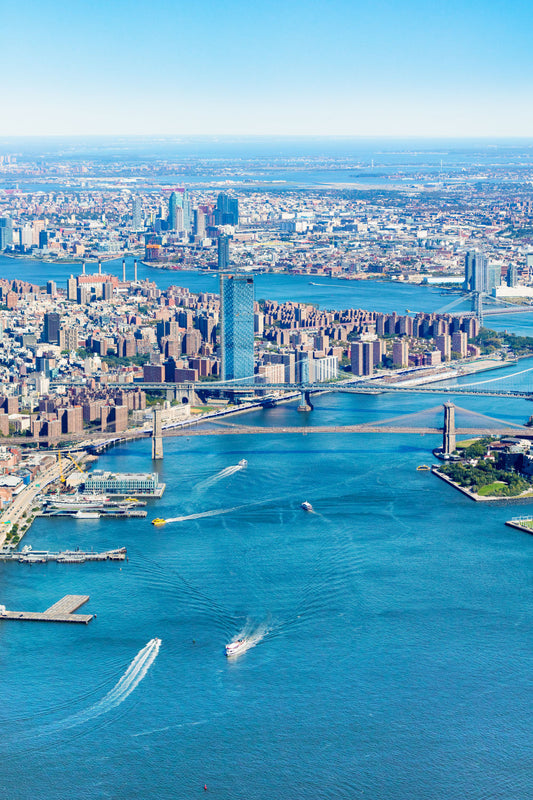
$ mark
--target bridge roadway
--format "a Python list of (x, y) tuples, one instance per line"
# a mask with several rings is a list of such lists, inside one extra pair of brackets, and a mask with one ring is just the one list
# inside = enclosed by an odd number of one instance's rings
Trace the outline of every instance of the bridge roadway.
[[(212, 424), (208, 419), (191, 427), (187, 426), (165, 429), (162, 432), (163, 437), (181, 437), (206, 436), (278, 434), (351, 433), (418, 434), (422, 435), (427, 434), (442, 435), (444, 429), (437, 427), (395, 426), (374, 424), (310, 426), (275, 426), (269, 427), (219, 423), (212, 427), (202, 427)], [(101, 433), (89, 434), (63, 434), (52, 441), (56, 449), (50, 448), (47, 452), (56, 452), (61, 443), (68, 443), (67, 449), (71, 452), (85, 451), (92, 446), (105, 448), (132, 440), (149, 437), (152, 432), (145, 430), (130, 430), (117, 434), (106, 435)], [(490, 428), (476, 427), (456, 427), (457, 435), (485, 436), (494, 435), (533, 438), (533, 428), (509, 428), (503, 426)], [(26, 444), (51, 445), (47, 437), (24, 440), (20, 437), (0, 437), (0, 445), (8, 446)], [(11, 510), (8, 515), (13, 522), (13, 506), (9, 506)], [(2, 541), (0, 528), (0, 546)]]
[[(237, 425), (205, 429), (177, 429), (164, 431), (164, 436), (178, 436), (183, 437), (200, 436), (278, 434), (300, 434), (304, 435), (318, 433), (351, 433), (426, 434), (442, 435), (444, 429), (433, 427), (401, 427), (360, 424), (356, 425), (334, 426), (336, 425), (322, 426), (266, 427)], [(533, 438), (533, 429), (509, 428), (459, 428), (455, 429), (457, 435), (485, 436), (486, 435), (515, 436), (519, 435), (523, 438)]]
[(391, 385), (368, 381), (359, 382), (296, 384), (273, 384), (241, 386), (230, 383), (207, 382), (189, 383), (150, 383), (118, 384), (110, 383), (105, 385), (126, 389), (131, 388), (138, 388), (147, 391), (204, 391), (208, 393), (213, 390), (224, 391), (234, 391), (239, 394), (254, 394), (259, 391), (340, 392), (366, 394), (378, 394), (389, 392), (442, 394), (454, 394), (468, 396), (507, 397), (523, 397), (528, 398), (533, 396), (533, 392), (525, 390), (509, 390), (481, 389), (467, 388), (463, 389), (459, 386), (447, 387), (438, 387), (434, 385), (411, 386)]

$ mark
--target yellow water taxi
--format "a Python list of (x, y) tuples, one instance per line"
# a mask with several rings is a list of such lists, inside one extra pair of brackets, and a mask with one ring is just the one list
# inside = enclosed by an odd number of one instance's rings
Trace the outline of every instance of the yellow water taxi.
[(162, 518), (156, 518), (152, 520), (152, 525), (157, 526), (162, 526), (166, 524), (166, 520)]
[(423, 464), (424, 465), (420, 465), (417, 467), (417, 471), (429, 471), (430, 469), (431, 468), (427, 465)]

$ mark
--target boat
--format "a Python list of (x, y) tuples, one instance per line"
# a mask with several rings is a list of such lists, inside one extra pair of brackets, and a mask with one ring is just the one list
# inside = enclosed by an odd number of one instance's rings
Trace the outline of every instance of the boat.
[(243, 468), (247, 467), (248, 463), (246, 459), (242, 459), (238, 462), (238, 466), (242, 467)]
[(236, 655), (246, 649), (246, 644), (247, 644), (245, 639), (240, 639), (226, 645), (225, 650), (226, 656), (229, 657)]
[(424, 464), (422, 465), (417, 466), (417, 471), (429, 471), (430, 469), (431, 468), (427, 465)]
[(305, 511), (313, 511), (313, 506), (307, 501), (305, 501), (301, 503), (301, 508)]
[(72, 516), (77, 519), (99, 519), (100, 515), (97, 511), (87, 511), (77, 510)]
[(48, 496), (45, 501), (47, 509), (53, 510), (70, 511), (81, 511), (94, 510), (110, 504), (108, 496), (101, 494), (81, 494), (77, 493), (72, 495), (54, 496)]
[(152, 525), (157, 526), (162, 526), (166, 524), (166, 520), (162, 518), (156, 518), (152, 520)]

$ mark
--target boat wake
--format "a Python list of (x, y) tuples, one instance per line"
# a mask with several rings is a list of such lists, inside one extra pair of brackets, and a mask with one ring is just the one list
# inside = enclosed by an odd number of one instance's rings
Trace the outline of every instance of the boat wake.
[(130, 664), (125, 672), (117, 683), (102, 699), (92, 706), (48, 727), (40, 732), (47, 734), (81, 725), (98, 717), (108, 712), (122, 703), (137, 687), (143, 679), (157, 657), (161, 643), (161, 639), (153, 638), (139, 652)]
[(189, 515), (186, 515), (174, 518), (167, 518), (166, 523), (187, 521), (216, 516), (226, 514), (247, 507), (242, 505), (225, 509), (216, 509)]
[(212, 486), (218, 482), (244, 469), (246, 465), (241, 463), (226, 467), (213, 476), (199, 483), (195, 487), (194, 491), (202, 491)]
[(233, 637), (231, 641), (234, 642), (241, 640), (245, 642), (235, 655), (230, 656), (231, 659), (235, 659), (240, 655), (258, 644), (271, 631), (271, 626), (266, 622), (256, 625), (250, 621), (247, 622), (240, 632)]

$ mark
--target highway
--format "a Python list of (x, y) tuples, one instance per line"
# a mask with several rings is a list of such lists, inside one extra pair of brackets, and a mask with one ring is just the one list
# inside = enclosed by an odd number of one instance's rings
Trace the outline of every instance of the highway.
[[(22, 521), (24, 514), (32, 508), (38, 495), (42, 492), (45, 487), (59, 479), (61, 471), (61, 466), (57, 462), (41, 474), (18, 494), (13, 501), (0, 515), (0, 547), (4, 545), (7, 533), (10, 532), (15, 524), (20, 525)], [(65, 476), (76, 468), (73, 463), (65, 464), (64, 462), (62, 471)]]

